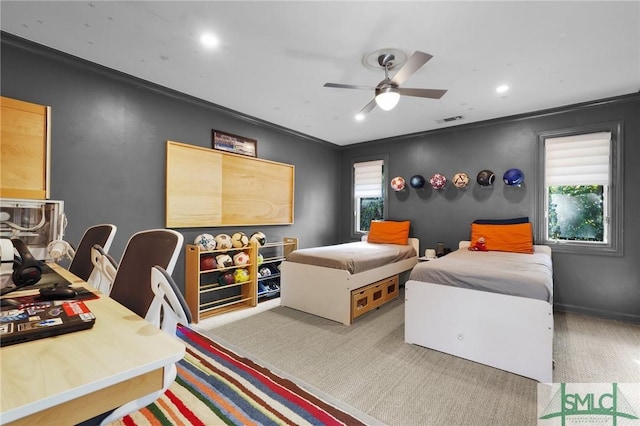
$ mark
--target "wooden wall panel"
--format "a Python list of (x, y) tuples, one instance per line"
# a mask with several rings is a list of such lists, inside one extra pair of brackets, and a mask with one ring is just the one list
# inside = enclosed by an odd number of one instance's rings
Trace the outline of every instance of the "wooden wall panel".
[(0, 97), (1, 110), (0, 115), (0, 197), (9, 198), (49, 199), (49, 184), (50, 132), (49, 128), (50, 114), (49, 107), (9, 98)]
[(167, 141), (167, 168), (166, 199), (167, 213), (166, 226), (175, 228), (186, 227), (239, 226), (292, 224), (294, 219), (294, 166), (286, 164), (199, 147), (176, 142)]

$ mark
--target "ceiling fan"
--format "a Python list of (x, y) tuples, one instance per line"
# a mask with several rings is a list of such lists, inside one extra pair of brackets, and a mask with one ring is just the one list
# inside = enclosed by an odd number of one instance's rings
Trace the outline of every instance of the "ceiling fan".
[(378, 56), (378, 64), (385, 70), (385, 79), (379, 83), (376, 87), (333, 83), (325, 83), (324, 87), (342, 88), (349, 89), (374, 90), (376, 95), (370, 102), (363, 107), (360, 113), (369, 113), (376, 105), (386, 111), (393, 109), (397, 104), (401, 95), (427, 98), (440, 99), (448, 90), (411, 88), (401, 88), (400, 85), (434, 56), (420, 51), (416, 51), (398, 71), (392, 78), (389, 78), (389, 70), (393, 65), (395, 57), (392, 53), (384, 53)]

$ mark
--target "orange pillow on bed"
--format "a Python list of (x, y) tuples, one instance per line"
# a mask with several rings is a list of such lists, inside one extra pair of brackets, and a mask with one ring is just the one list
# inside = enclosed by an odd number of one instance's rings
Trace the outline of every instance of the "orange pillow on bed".
[(407, 245), (410, 225), (410, 221), (404, 221), (400, 222), (392, 221), (371, 221), (370, 230), (367, 237), (367, 241), (370, 243), (396, 244), (403, 245)]
[(532, 254), (534, 251), (533, 246), (532, 227), (531, 223), (511, 224), (503, 225), (481, 224), (472, 223), (471, 228), (471, 247), (475, 246), (480, 238), (484, 238), (487, 251), (501, 251)]

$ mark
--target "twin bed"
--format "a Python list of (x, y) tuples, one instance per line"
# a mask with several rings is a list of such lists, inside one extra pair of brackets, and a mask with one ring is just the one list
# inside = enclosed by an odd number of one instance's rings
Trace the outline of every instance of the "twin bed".
[(286, 260), (281, 265), (281, 305), (289, 307), (349, 325), (355, 317), (354, 294), (358, 290), (410, 270), (417, 264), (418, 240), (411, 238), (406, 245), (372, 243), (364, 241), (330, 246), (296, 250), (288, 255)]
[[(553, 284), (551, 250), (548, 246), (532, 245), (531, 225), (527, 223), (490, 226), (472, 224), (472, 241), (461, 241), (458, 249), (441, 258), (417, 264), (418, 240), (408, 239), (407, 244), (379, 244), (363, 242), (320, 248), (299, 250), (292, 253), (282, 265), (281, 304), (349, 325), (353, 319), (353, 295), (355, 290), (408, 270), (412, 272), (405, 286), (405, 342), (422, 346), (494, 367), (542, 382), (552, 382), (553, 326)], [(381, 264), (373, 262), (379, 252), (386, 251)], [(397, 253), (403, 250), (410, 255), (404, 258)], [(355, 262), (356, 257), (365, 258), (365, 263)]]

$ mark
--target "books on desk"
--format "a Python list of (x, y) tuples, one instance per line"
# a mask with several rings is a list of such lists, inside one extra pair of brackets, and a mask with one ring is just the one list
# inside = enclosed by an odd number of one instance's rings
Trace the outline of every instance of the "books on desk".
[(95, 316), (82, 300), (48, 301), (40, 300), (32, 295), (12, 298), (16, 306), (3, 306), (0, 316), (0, 346), (6, 346), (59, 335), (92, 328), (95, 323)]

